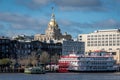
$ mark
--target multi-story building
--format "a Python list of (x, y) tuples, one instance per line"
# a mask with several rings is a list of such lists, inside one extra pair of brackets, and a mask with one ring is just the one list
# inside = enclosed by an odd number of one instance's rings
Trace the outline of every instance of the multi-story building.
[(31, 49), (32, 44), (31, 46), (31, 42), (18, 42), (17, 49), (17, 55), (18, 57), (29, 56), (27, 55), (31, 54), (32, 50)]
[(110, 29), (106, 30), (99, 30), (92, 33), (86, 34), (79, 34), (78, 37), (78, 41), (84, 41), (85, 43), (85, 51), (88, 52), (96, 50), (102, 50), (110, 52), (114, 54), (114, 57), (117, 61), (118, 62), (120, 63), (120, 29)]
[(62, 54), (66, 55), (71, 53), (84, 54), (85, 47), (84, 46), (84, 42), (72, 41), (65, 41), (67, 40), (63, 41), (62, 50)]
[(60, 43), (42, 43), (42, 45), (41, 50), (44, 51), (48, 52), (50, 55), (55, 55), (56, 54), (60, 56), (61, 54), (62, 56), (62, 44)]
[(38, 41), (33, 41), (27, 42), (29, 41), (25, 42), (27, 41), (22, 41), (12, 40), (5, 38), (0, 38), (0, 58), (12, 58), (16, 59), (19, 58), (23, 58), (31, 54), (32, 52), (41, 53), (41, 51), (45, 51), (49, 53), (47, 54), (54, 55), (54, 54), (61, 55), (62, 53), (62, 44), (60, 43), (45, 43)]
[(10, 44), (9, 46), (10, 40), (6, 38), (0, 38), (0, 59), (4, 57), (5, 58), (11, 57), (10, 56), (10, 52), (9, 54), (10, 48), (9, 49)]
[(48, 27), (46, 31), (45, 30), (45, 34), (37, 34), (34, 36), (34, 40), (38, 40), (43, 42), (47, 42), (51, 40), (54, 40), (52, 41), (57, 40), (58, 40), (58, 41), (62, 39), (71, 40), (72, 36), (71, 38), (71, 35), (70, 35), (65, 32), (64, 36), (63, 34), (62, 36), (61, 30), (60, 30), (58, 25), (55, 19), (55, 14), (53, 13), (51, 17), (51, 19), (49, 23), (48, 22)]
[(12, 53), (11, 58), (17, 59), (18, 55), (17, 57), (18, 52), (18, 48), (19, 42), (15, 40), (11, 40), (9, 44), (11, 45), (9, 46), (11, 50), (10, 49), (10, 53), (11, 55)]
[(14, 36), (13, 35), (12, 40), (16, 40), (22, 42), (29, 42), (34, 40), (34, 36), (30, 36), (22, 35), (16, 35), (18, 36)]

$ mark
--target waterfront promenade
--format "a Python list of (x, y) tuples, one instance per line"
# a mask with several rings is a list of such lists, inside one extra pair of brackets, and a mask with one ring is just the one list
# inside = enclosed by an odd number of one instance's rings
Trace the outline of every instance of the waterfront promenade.
[(0, 80), (120, 80), (120, 72), (116, 72), (114, 73), (53, 73), (39, 74), (31, 74), (17, 73), (0, 73)]

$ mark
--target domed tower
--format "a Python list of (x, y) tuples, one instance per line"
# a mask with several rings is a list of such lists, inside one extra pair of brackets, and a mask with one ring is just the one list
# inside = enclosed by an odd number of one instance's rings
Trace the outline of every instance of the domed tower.
[(52, 9), (53, 12), (52, 13), (50, 22), (48, 23), (48, 27), (46, 31), (46, 36), (48, 36), (56, 40), (59, 40), (62, 36), (61, 32), (60, 31), (59, 27), (55, 19), (55, 16), (53, 8)]

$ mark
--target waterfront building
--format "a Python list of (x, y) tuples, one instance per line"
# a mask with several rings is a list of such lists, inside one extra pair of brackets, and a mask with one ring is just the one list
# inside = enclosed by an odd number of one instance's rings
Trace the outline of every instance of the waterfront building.
[(14, 36), (13, 35), (12, 40), (16, 40), (22, 42), (29, 42), (34, 40), (34, 36), (21, 35), (16, 35), (18, 36)]
[(10, 46), (9, 45), (10, 49), (10, 54), (12, 54), (11, 58), (16, 59), (17, 59), (18, 55), (17, 57), (18, 51), (19, 42), (15, 40), (10, 40), (10, 44), (9, 42)]
[(0, 58), (12, 58), (14, 59), (27, 57), (29, 55), (33, 52), (37, 53), (41, 53), (42, 51), (46, 51), (48, 54), (53, 55), (57, 54), (58, 55), (62, 55), (62, 44), (60, 43), (46, 43), (38, 41), (25, 41), (13, 40), (4, 38), (0, 38)]
[(0, 59), (3, 58), (9, 58), (10, 56), (10, 52), (9, 54), (10, 48), (9, 49), (10, 44), (9, 46), (10, 40), (6, 38), (1, 37), (3, 38), (0, 38)]
[(44, 51), (48, 52), (48, 54), (53, 55), (57, 54), (57, 55), (61, 56), (59, 55), (62, 55), (62, 44), (60, 43), (42, 43), (42, 45), (41, 50)]
[(85, 46), (84, 43), (85, 42), (74, 41), (64, 40), (62, 43), (62, 54), (65, 55), (72, 53), (73, 51), (78, 54), (84, 54), (85, 47), (83, 46)]
[(111, 52), (114, 56), (114, 57), (117, 61), (117, 63), (120, 63), (120, 29), (109, 29), (107, 30), (98, 30), (92, 33), (86, 34), (79, 34), (78, 37), (78, 41), (84, 41), (85, 43), (85, 52), (90, 52), (96, 50), (103, 50), (109, 52)]
[(44, 42), (48, 42), (52, 40), (53, 41), (58, 41), (63, 39), (70, 40), (72, 39), (71, 35), (67, 34), (67, 32), (64, 33), (66, 34), (62, 34), (60, 28), (59, 30), (59, 26), (55, 19), (55, 15), (56, 14), (52, 13), (51, 19), (49, 23), (48, 22), (48, 27), (45, 32), (45, 34), (37, 34), (34, 36), (34, 40), (38, 40)]
[(29, 55), (33, 52), (41, 54), (41, 52), (46, 51), (48, 54), (53, 55), (58, 54), (56, 55), (61, 55), (62, 51), (62, 44), (60, 43), (45, 43), (38, 41), (25, 42), (17, 41), (18, 42), (13, 41), (14, 43), (13, 44), (14, 46), (12, 50), (14, 49), (16, 51), (15, 54), (17, 54), (17, 58), (21, 58)]
[(26, 56), (30, 55), (32, 51), (31, 48), (32, 44), (31, 46), (31, 42), (18, 42), (17, 49), (17, 56), (21, 58)]

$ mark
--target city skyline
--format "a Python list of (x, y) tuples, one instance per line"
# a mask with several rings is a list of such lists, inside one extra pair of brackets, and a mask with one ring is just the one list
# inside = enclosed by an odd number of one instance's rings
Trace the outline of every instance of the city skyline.
[(93, 31), (101, 29), (115, 29), (119, 28), (120, 24), (120, 10), (119, 6), (120, 4), (120, 0), (73, 0), (75, 1), (71, 0), (1, 0), (0, 3), (0, 36), (12, 36), (20, 34), (30, 35), (34, 35), (38, 33), (44, 34), (45, 29), (48, 27), (48, 23), (50, 20), (52, 11), (51, 7), (53, 7), (55, 8), (54, 12), (56, 16), (56, 20), (58, 24), (60, 29), (61, 29), (62, 33), (67, 32), (73, 36), (73, 37), (77, 37), (78, 34), (87, 33), (93, 32)]

